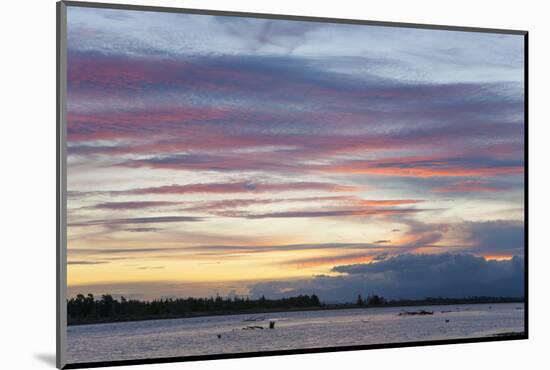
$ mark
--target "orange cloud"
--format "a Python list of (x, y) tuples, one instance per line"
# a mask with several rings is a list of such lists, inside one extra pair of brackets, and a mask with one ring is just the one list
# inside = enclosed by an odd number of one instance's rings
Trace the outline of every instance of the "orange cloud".
[(387, 176), (414, 177), (428, 178), (429, 177), (467, 177), (471, 176), (488, 177), (499, 175), (516, 174), (520, 174), (524, 172), (523, 165), (515, 163), (501, 163), (495, 164), (494, 161), (486, 158), (482, 159), (470, 158), (446, 159), (427, 157), (414, 156), (412, 157), (405, 157), (366, 161), (362, 161), (358, 160), (345, 162), (339, 164), (324, 166), (320, 169), (326, 172), (330, 172), (352, 174), (365, 174)]
[(290, 260), (283, 263), (286, 265), (291, 265), (296, 268), (300, 269), (303, 268), (307, 268), (339, 264), (347, 264), (364, 263), (368, 263), (374, 260), (376, 256), (379, 252), (377, 251), (375, 254), (371, 253), (367, 254), (363, 253), (357, 254), (351, 254), (335, 256), (325, 256), (306, 258)]

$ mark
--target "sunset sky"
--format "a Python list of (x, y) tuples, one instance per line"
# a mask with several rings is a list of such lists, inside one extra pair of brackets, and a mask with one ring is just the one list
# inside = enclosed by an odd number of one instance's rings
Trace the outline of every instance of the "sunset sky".
[(524, 83), (523, 36), (451, 31), (84, 8), (68, 6), (68, 293), (119, 294), (141, 299), (177, 296), (245, 295), (277, 297), (316, 292), (323, 300), (346, 301), (360, 294), (376, 293), (391, 297), (494, 295), (523, 295), (524, 211)]

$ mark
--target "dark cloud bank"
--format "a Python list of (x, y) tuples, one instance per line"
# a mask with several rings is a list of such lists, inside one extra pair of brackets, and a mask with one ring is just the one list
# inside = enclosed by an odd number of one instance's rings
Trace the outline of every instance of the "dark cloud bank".
[(255, 297), (264, 295), (272, 298), (316, 293), (323, 301), (354, 301), (358, 295), (378, 294), (390, 299), (408, 298), (417, 299), (428, 297), (446, 297), (455, 298), (477, 296), (495, 296), (522, 297), (524, 293), (524, 258), (517, 256), (504, 261), (489, 260), (469, 254), (445, 254), (434, 255), (406, 254), (386, 259), (376, 263), (335, 266), (332, 271), (344, 274), (339, 276), (317, 276), (309, 280), (266, 282), (250, 285), (251, 294)]

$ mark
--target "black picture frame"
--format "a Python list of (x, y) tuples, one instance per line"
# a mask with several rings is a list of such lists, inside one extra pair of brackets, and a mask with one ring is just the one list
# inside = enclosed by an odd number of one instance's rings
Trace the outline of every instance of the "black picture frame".
[[(493, 342), (515, 340), (525, 340), (529, 338), (529, 201), (529, 154), (528, 117), (529, 99), (528, 78), (529, 74), (528, 31), (522, 30), (484, 28), (393, 22), (290, 15), (211, 10), (122, 4), (70, 1), (61, 1), (56, 4), (57, 55), (56, 68), (56, 128), (57, 132), (56, 155), (56, 290), (56, 366), (60, 369), (70, 369), (165, 363), (256, 357), (379, 349), (471, 343)], [(521, 35), (524, 39), (524, 198), (524, 259), (525, 263), (524, 274), (524, 332), (518, 335), (456, 339), (435, 340), (319, 348), (297, 349), (173, 357), (107, 361), (80, 363), (66, 363), (65, 355), (67, 322), (66, 301), (67, 276), (66, 199), (67, 194), (66, 161), (66, 56), (66, 11), (67, 7), (80, 7), (191, 14), (284, 20), (392, 27), (470, 32)]]

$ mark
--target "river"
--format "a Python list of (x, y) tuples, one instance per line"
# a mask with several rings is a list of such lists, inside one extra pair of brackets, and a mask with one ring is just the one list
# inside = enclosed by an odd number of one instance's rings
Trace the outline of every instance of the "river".
[[(502, 304), (482, 304), (439, 306), (395, 307), (288, 312), (200, 317), (179, 319), (154, 320), (73, 326), (68, 327), (68, 363), (107, 361), (232, 353), (345, 346), (465, 338), (476, 338), (511, 332), (524, 332), (524, 305), (520, 303)], [(398, 315), (405, 310), (410, 311), (424, 310), (433, 312), (433, 315)], [(275, 321), (275, 330), (268, 329), (269, 320)], [(250, 326), (260, 326), (265, 329), (242, 329)]]

